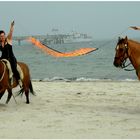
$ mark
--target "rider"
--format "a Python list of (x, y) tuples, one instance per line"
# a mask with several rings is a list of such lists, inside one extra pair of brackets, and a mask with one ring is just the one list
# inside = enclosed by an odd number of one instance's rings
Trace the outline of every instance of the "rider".
[(5, 32), (2, 30), (0, 30), (0, 51), (2, 52), (1, 59), (6, 59), (10, 62), (11, 66), (14, 76), (16, 79), (16, 80), (21, 87), (22, 85), (22, 81), (21, 83), (19, 72), (17, 70), (17, 61), (14, 55), (12, 48), (12, 36), (14, 28), (14, 20), (11, 24), (10, 31), (7, 37), (6, 36)]

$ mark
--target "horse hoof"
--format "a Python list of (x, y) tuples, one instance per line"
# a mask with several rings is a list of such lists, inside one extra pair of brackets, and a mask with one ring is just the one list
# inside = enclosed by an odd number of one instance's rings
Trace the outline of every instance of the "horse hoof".
[(26, 102), (26, 104), (29, 104), (29, 102)]

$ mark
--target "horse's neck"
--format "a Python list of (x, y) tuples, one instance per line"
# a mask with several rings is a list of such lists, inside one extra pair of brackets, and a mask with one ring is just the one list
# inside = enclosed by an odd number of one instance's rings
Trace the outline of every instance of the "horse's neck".
[(128, 43), (128, 52), (129, 58), (131, 62), (135, 69), (137, 69), (140, 65), (140, 43), (138, 43), (134, 41), (129, 40)]

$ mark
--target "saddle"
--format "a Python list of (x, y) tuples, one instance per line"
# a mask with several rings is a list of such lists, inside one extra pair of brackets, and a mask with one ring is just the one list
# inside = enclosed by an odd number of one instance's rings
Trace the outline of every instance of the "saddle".
[[(9, 74), (9, 80), (11, 81), (11, 85), (13, 85), (13, 82), (14, 74), (13, 74), (10, 62), (6, 59), (3, 59), (0, 61), (4, 62), (4, 63), (6, 66), (8, 70)], [(23, 72), (20, 66), (17, 64), (17, 70), (19, 74), (20, 78), (21, 82), (22, 81), (24, 77)]]

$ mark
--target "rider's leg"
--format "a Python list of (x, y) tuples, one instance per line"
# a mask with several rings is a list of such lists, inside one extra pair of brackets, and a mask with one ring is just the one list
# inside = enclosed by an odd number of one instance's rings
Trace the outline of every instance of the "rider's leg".
[(22, 86), (22, 84), (19, 73), (17, 70), (17, 63), (15, 59), (14, 61), (10, 61), (12, 70), (15, 78), (16, 78), (17, 83), (21, 86)]

